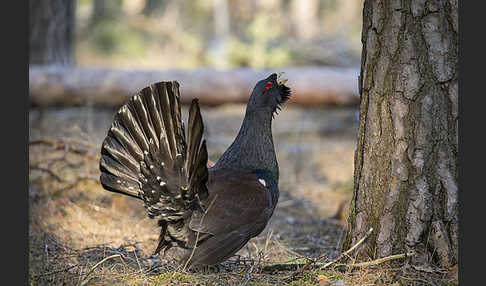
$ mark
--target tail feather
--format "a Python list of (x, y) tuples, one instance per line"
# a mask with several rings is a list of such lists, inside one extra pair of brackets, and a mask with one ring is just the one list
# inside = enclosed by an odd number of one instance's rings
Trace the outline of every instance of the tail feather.
[(188, 125), (188, 145), (187, 152), (186, 169), (189, 170), (189, 188), (192, 192), (190, 196), (197, 194), (199, 199), (204, 199), (208, 194), (205, 184), (203, 185), (199, 184), (200, 181), (207, 181), (208, 177), (207, 163), (208, 159), (205, 139), (202, 143), (200, 149), (198, 148), (202, 138), (203, 128), (203, 124), (197, 99), (194, 99), (191, 104), (189, 112)]
[(185, 128), (181, 118), (181, 108), (179, 100), (179, 84), (174, 81), (157, 83), (143, 89), (132, 97), (120, 108), (102, 145), (100, 165), (101, 175), (100, 179), (104, 189), (142, 199), (150, 217), (159, 219), (159, 224), (162, 228), (158, 252), (161, 246), (170, 247), (175, 236), (178, 240), (177, 244), (188, 244), (182, 238), (191, 236), (183, 233), (169, 233), (168, 229), (189, 229), (187, 228), (175, 228), (171, 225), (183, 225), (183, 220), (189, 217), (187, 212), (192, 212), (198, 199), (207, 196), (206, 184), (208, 177), (207, 162), (208, 158), (205, 140), (201, 144), (204, 127), (197, 99), (193, 100), (189, 111), (188, 132), (188, 140), (186, 144)]
[(115, 175), (105, 172), (100, 174), (100, 179), (103, 183), (102, 184), (104, 188), (110, 191), (127, 195), (136, 198), (140, 198), (139, 192), (137, 191), (139, 187), (138, 182), (130, 180), (121, 180)]
[[(143, 158), (143, 154), (141, 149), (136, 143), (132, 137), (127, 129), (122, 125), (122, 121), (120, 120), (120, 116), (121, 115), (117, 114), (113, 123), (110, 129), (106, 138), (112, 138), (121, 145), (122, 145), (124, 150), (135, 162), (139, 162)], [(105, 151), (103, 147), (101, 152)], [(136, 171), (136, 169), (132, 169), (132, 171)]]
[(188, 125), (189, 134), (188, 139), (187, 157), (187, 161), (186, 169), (190, 170), (193, 166), (194, 161), (197, 155), (197, 151), (198, 145), (201, 140), (202, 136), (202, 132), (197, 132), (203, 129), (202, 126), (202, 120), (199, 108), (197, 98), (191, 104), (189, 112)]
[(189, 183), (189, 188), (192, 192), (191, 196), (197, 196), (197, 199), (202, 200), (206, 199), (208, 196), (208, 192), (206, 184), (200, 184), (201, 181), (207, 182), (209, 176), (207, 166), (208, 158), (206, 146), (206, 141), (204, 140), (202, 144), (199, 152), (196, 158), (196, 160), (192, 165), (194, 169), (190, 174)]
[(174, 159), (176, 155), (182, 146), (178, 146), (177, 137), (181, 137), (184, 138), (184, 132), (181, 119), (180, 112), (178, 85), (177, 83), (173, 84), (169, 84), (166, 86), (156, 86), (153, 90), (158, 96), (161, 113), (163, 119), (165, 134), (167, 135), (165, 139), (168, 145), (172, 159)]
[[(133, 172), (136, 172), (138, 165), (137, 161), (134, 158), (123, 146), (120, 142), (113, 137), (109, 136), (106, 139), (105, 145), (104, 152), (111, 154), (111, 157), (125, 167), (125, 170), (129, 171), (128, 176), (132, 176)], [(138, 179), (134, 175), (133, 179)], [(109, 156), (104, 158), (110, 158)]]

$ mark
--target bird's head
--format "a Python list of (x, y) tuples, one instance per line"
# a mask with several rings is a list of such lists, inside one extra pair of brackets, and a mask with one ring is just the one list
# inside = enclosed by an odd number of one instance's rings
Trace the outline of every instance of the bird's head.
[(288, 79), (281, 79), (282, 72), (279, 73), (273, 73), (268, 77), (264, 79), (259, 81), (255, 86), (250, 97), (248, 107), (255, 110), (262, 110), (268, 112), (272, 114), (277, 112), (277, 109), (280, 110), (282, 104), (286, 102), (290, 97), (291, 89), (285, 85)]

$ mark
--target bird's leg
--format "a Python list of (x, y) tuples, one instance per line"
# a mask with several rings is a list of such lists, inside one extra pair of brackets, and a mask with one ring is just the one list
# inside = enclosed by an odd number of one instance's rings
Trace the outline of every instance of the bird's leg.
[[(250, 261), (252, 260), (251, 251), (249, 246), (247, 243), (246, 248), (246, 249), (248, 253), (248, 260)], [(246, 266), (246, 262), (245, 260), (245, 264)]]

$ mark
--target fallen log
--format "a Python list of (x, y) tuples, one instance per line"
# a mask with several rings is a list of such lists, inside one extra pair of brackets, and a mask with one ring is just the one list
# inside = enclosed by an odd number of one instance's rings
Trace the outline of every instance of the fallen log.
[(31, 106), (77, 106), (82, 105), (112, 107), (120, 106), (128, 96), (132, 95), (138, 90), (152, 83), (160, 81), (177, 80), (181, 86), (181, 100), (183, 104), (189, 103), (196, 96), (202, 105), (212, 106), (227, 103), (246, 103), (252, 88), (258, 80), (263, 78), (276, 71), (285, 71), (284, 77), (289, 79), (287, 85), (292, 88), (291, 103), (307, 106), (326, 105), (359, 105), (359, 98), (357, 85), (359, 69), (318, 67), (288, 67), (269, 70), (257, 70), (249, 68), (237, 68), (223, 71), (206, 68), (201, 68), (189, 71), (181, 70), (152, 70), (148, 71), (101, 68), (69, 67), (57, 66), (29, 66), (29, 97)]

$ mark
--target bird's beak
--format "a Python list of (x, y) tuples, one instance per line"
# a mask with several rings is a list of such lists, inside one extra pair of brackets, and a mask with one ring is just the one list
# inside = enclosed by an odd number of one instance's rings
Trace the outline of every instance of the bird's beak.
[(282, 85), (286, 83), (289, 80), (287, 79), (288, 78), (280, 79), (281, 75), (285, 72), (278, 72), (277, 75), (277, 81), (278, 85)]

